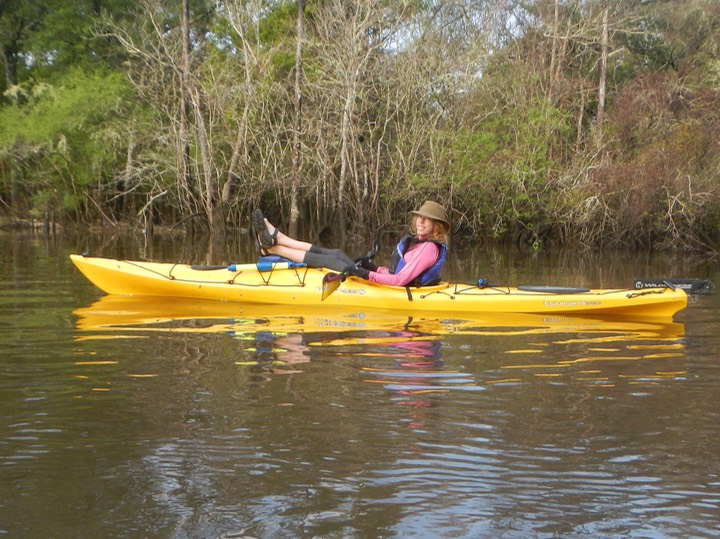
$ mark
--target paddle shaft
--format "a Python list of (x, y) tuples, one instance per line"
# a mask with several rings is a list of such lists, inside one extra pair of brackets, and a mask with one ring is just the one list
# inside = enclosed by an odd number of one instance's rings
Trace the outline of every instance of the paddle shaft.
[(706, 295), (712, 293), (715, 287), (712, 281), (704, 279), (688, 278), (668, 278), (664, 279), (660, 278), (637, 278), (634, 282), (634, 289), (657, 288), (679, 288), (683, 290), (688, 294)]
[(262, 261), (257, 263), (221, 265), (205, 265), (207, 266), (195, 265), (191, 266), (192, 270), (204, 271), (208, 271), (224, 269), (234, 272), (243, 271), (245, 270), (265, 272), (277, 270), (301, 268), (307, 265), (303, 263), (287, 262), (266, 262)]

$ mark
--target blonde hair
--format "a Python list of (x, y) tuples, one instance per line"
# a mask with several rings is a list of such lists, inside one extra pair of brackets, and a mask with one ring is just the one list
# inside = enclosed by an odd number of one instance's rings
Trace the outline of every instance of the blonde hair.
[[(448, 245), (449, 239), (449, 227), (446, 223), (427, 217), (425, 217), (433, 221), (433, 233), (428, 238), (431, 240)], [(413, 215), (410, 224), (410, 228), (413, 234), (417, 234), (416, 222), (419, 215)]]

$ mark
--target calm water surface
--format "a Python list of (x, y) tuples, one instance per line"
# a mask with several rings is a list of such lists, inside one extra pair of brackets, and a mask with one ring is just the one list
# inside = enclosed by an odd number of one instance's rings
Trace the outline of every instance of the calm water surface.
[[(150, 301), (103, 296), (72, 267), (67, 255), (87, 249), (89, 241), (67, 237), (50, 240), (19, 234), (0, 235), (0, 534), (10, 537), (654, 537), (720, 537), (720, 300), (718, 294), (693, 299), (688, 309), (666, 322), (530, 317), (486, 317), (468, 321), (409, 318), (358, 312), (249, 307), (219, 303)], [(505, 284), (556, 284), (580, 286), (628, 286), (637, 275), (720, 279), (717, 259), (619, 254), (598, 257), (477, 251), (456, 253), (449, 272), (454, 279), (490, 278)], [(131, 241), (112, 240), (91, 244), (94, 254), (132, 258), (150, 256)], [(203, 261), (190, 246), (165, 243), (152, 248), (155, 260)]]

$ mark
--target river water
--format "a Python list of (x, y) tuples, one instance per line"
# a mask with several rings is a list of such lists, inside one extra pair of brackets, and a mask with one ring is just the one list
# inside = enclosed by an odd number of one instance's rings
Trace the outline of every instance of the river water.
[[(718, 294), (691, 298), (690, 306), (671, 321), (616, 321), (555, 317), (483, 317), (468, 321), (402, 317), (369, 313), (253, 307), (215, 302), (142, 300), (104, 296), (75, 270), (67, 255), (90, 248), (96, 255), (138, 259), (149, 252), (131, 239), (58, 237), (47, 240), (30, 234), (3, 234), (0, 239), (0, 533), (9, 537), (294, 537), (720, 537), (720, 303)], [(509, 284), (626, 287), (638, 276), (720, 278), (718, 258), (636, 253), (527, 255), (507, 250), (456, 250), (447, 271), (454, 280), (487, 278)], [(150, 249), (155, 261), (206, 261), (187, 244), (164, 241)]]

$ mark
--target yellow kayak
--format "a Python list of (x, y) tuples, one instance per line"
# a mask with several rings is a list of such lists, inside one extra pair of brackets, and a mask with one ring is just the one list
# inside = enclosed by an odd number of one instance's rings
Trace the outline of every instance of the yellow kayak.
[(442, 283), (435, 286), (412, 288), (383, 286), (352, 277), (347, 278), (336, 291), (323, 301), (323, 277), (334, 272), (285, 263), (266, 265), (247, 264), (218, 267), (197, 267), (181, 264), (130, 261), (72, 255), (71, 260), (91, 282), (106, 293), (120, 295), (189, 298), (256, 304), (368, 308), (384, 311), (395, 311), (412, 314), (467, 317), (481, 313), (525, 313), (534, 314), (617, 315), (668, 318), (687, 306), (687, 293), (680, 288), (610, 289), (582, 289), (543, 287), (513, 287)]

